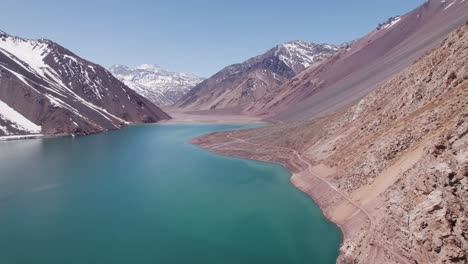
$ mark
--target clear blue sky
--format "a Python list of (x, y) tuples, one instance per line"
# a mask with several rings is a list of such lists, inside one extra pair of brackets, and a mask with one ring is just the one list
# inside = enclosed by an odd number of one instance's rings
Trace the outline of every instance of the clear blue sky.
[(131, 66), (144, 63), (155, 63), (169, 70), (191, 72), (208, 77), (227, 65), (243, 61), (253, 56), (260, 54), (279, 43), (294, 40), (302, 40), (320, 43), (340, 43), (358, 38), (371, 30), (389, 17), (405, 13), (424, 2), (424, 0), (299, 0), (280, 1), (230, 0), (196, 0), (190, 1), (170, 0), (162, 1), (129, 0), (119, 1), (97, 0), (0, 0), (0, 29), (14, 35), (31, 38), (49, 38), (71, 50), (82, 57), (107, 67), (113, 64), (125, 64)]

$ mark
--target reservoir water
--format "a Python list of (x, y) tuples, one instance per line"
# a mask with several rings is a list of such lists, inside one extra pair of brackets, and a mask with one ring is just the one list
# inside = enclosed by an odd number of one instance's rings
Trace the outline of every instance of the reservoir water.
[(0, 264), (29, 264), (33, 263), (56, 264), (148, 263), (175, 264), (200, 263), (204, 264), (279, 263), (313, 263), (322, 264), (335, 263), (341, 238), (340, 230), (324, 218), (319, 209), (307, 196), (292, 186), (289, 181), (290, 174), (279, 165), (222, 156), (210, 153), (190, 144), (190, 140), (196, 136), (215, 131), (246, 128), (240, 125), (156, 125), (131, 127), (119, 131), (83, 137), (0, 142)]

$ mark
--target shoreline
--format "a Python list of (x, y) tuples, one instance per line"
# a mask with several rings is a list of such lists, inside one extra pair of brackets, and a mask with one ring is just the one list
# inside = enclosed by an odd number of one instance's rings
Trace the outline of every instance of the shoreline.
[[(293, 186), (305, 194), (320, 208), (322, 215), (339, 229), (342, 235), (336, 263), (350, 263), (360, 256), (354, 253), (359, 252), (366, 251), (369, 257), (381, 260), (387, 263), (394, 263), (411, 264), (411, 259), (397, 251), (393, 245), (379, 239), (378, 226), (380, 218), (376, 218), (374, 214), (377, 207), (371, 204), (362, 204), (360, 200), (354, 199), (352, 195), (341, 189), (339, 184), (333, 181), (333, 177), (339, 172), (321, 163), (314, 164), (295, 149), (278, 145), (271, 145), (270, 141), (261, 140), (262, 135), (245, 131), (231, 131), (210, 133), (193, 139), (191, 143), (208, 151), (221, 155), (279, 164), (291, 173), (290, 181)], [(261, 138), (259, 141), (253, 140), (257, 138)]]
[(70, 134), (59, 134), (55, 135), (39, 134), (34, 134), (30, 135), (19, 135), (5, 136), (1, 136), (0, 139), (0, 143), (3, 142), (15, 141), (24, 140), (43, 139), (57, 138), (70, 137), (74, 137), (74, 135)]
[[(256, 130), (234, 131), (208, 133), (192, 140), (192, 144), (212, 152), (226, 156), (232, 156), (241, 158), (280, 164), (291, 173), (290, 181), (294, 187), (307, 195), (320, 209), (323, 216), (341, 230), (342, 238), (336, 263), (355, 263), (358, 258), (362, 260), (369, 258), (390, 263), (411, 264), (416, 257), (411, 258), (398, 251), (393, 244), (381, 239), (379, 229), (382, 214), (375, 216), (376, 210), (379, 210), (375, 203), (363, 203), (341, 188), (340, 184), (332, 180), (340, 171), (320, 163), (313, 164), (298, 151), (294, 148), (286, 147), (292, 145), (273, 144), (269, 137)], [(365, 256), (359, 253), (367, 252)], [(280, 133), (275, 136), (282, 137)]]
[(116, 129), (99, 131), (97, 132), (84, 135), (66, 134), (36, 134), (16, 135), (0, 136), (0, 142), (14, 141), (19, 140), (41, 139), (70, 137), (78, 137), (115, 131), (131, 126), (142, 125), (150, 125), (173, 124), (201, 124), (199, 125), (208, 124), (224, 124), (233, 125), (256, 124), (263, 124), (267, 125), (273, 123), (263, 120), (262, 118), (242, 115), (226, 115), (204, 114), (200, 114), (196, 115), (187, 113), (179, 109), (173, 108), (166, 108), (167, 112), (172, 119), (163, 120), (153, 123), (128, 124)]
[(263, 118), (259, 117), (244, 115), (211, 113), (195, 114), (189, 112), (188, 110), (171, 107), (164, 107), (164, 111), (170, 115), (171, 119), (162, 121), (157, 123), (176, 124), (195, 124), (193, 123), (209, 124), (269, 124), (270, 122), (264, 120)]
[[(322, 204), (322, 202), (318, 199), (311, 193), (306, 190), (300, 185), (298, 183), (296, 179), (300, 178), (301, 173), (303, 173), (307, 170), (302, 170), (298, 172), (294, 172), (294, 170), (288, 164), (275, 160), (267, 160), (251, 156), (247, 156), (231, 154), (223, 152), (217, 151), (208, 147), (203, 146), (198, 140), (203, 137), (209, 136), (214, 133), (210, 133), (196, 138), (192, 139), (191, 144), (210, 152), (227, 157), (232, 157), (256, 161), (271, 163), (279, 165), (290, 173), (289, 181), (292, 186), (304, 194), (315, 204), (316, 204), (325, 220), (337, 227), (341, 235), (341, 239), (337, 257), (336, 262), (338, 262), (338, 260), (343, 253), (341, 250), (345, 243), (346, 239), (349, 235), (345, 227), (341, 223), (333, 221), (330, 214)], [(314, 177), (318, 177), (315, 174)]]

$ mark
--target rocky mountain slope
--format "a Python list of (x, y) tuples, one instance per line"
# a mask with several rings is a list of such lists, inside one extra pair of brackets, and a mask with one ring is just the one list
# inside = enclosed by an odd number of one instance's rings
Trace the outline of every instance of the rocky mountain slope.
[(225, 154), (278, 162), (286, 166), (293, 172), (292, 183), (309, 195), (321, 206), (325, 215), (340, 226), (344, 233), (344, 240), (337, 263), (468, 263), (468, 110), (468, 21), (467, 24), (450, 34), (440, 47), (427, 53), (412, 65), (347, 109), (317, 120), (287, 123), (257, 129), (213, 134), (198, 139), (194, 142), (213, 151)]
[(32, 40), (16, 37), (0, 31), (0, 136), (8, 136), (28, 134), (86, 134), (119, 128), (130, 123), (149, 123), (170, 117), (148, 100), (142, 97), (119, 81), (106, 70), (100, 66), (80, 58), (68, 50), (49, 40)]
[(348, 49), (344, 49), (337, 55), (318, 66), (307, 70), (298, 75), (286, 83), (280, 88), (260, 99), (254, 106), (249, 109), (249, 113), (284, 121), (309, 119), (326, 115), (343, 108), (358, 100), (402, 70), (407, 67), (428, 50), (437, 46), (445, 36), (468, 20), (468, 1), (456, 0), (429, 0), (414, 10), (402, 16), (393, 17), (362, 38), (352, 43)]
[(320, 45), (301, 41), (296, 41), (279, 45), (259, 56), (250, 59), (240, 64), (235, 64), (225, 68), (208, 79), (196, 86), (179, 101), (176, 105), (183, 108), (198, 110), (228, 109), (232, 112), (240, 112), (244, 109), (275, 90), (288, 80), (309, 67), (315, 65), (338, 51), (340, 47), (324, 44)]
[(144, 64), (133, 68), (122, 65), (115, 65), (109, 68), (109, 70), (112, 74), (138, 93), (158, 105), (163, 106), (173, 105), (177, 101), (195, 86), (205, 79), (190, 73), (169, 72), (154, 64)]

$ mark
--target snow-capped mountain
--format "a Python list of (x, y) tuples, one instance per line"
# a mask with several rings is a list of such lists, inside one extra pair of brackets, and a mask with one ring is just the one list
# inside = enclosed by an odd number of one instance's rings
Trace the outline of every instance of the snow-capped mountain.
[(33, 40), (16, 37), (0, 31), (0, 136), (9, 136), (25, 134), (86, 134), (118, 128), (130, 123), (153, 122), (170, 117), (156, 106), (127, 87), (104, 68), (81, 58), (56, 43), (46, 39)]
[(341, 47), (333, 45), (308, 43), (303, 41), (294, 41), (278, 45), (261, 55), (250, 59), (242, 63), (229, 66), (212, 76), (195, 87), (178, 101), (176, 105), (181, 107), (190, 108), (197, 110), (232, 109), (236, 111), (243, 111), (250, 105), (279, 87), (285, 82), (298, 74), (307, 68), (315, 66), (327, 58), (337, 53)]
[(133, 68), (121, 65), (115, 65), (109, 68), (109, 71), (116, 77), (122, 81), (128, 86), (151, 101), (159, 105), (171, 105), (178, 100), (192, 88), (205, 79), (190, 73), (170, 72), (163, 69), (157, 65), (151, 64), (144, 64)]
[(269, 52), (274, 52), (274, 56), (276, 56), (290, 68), (294, 70), (295, 73), (299, 73), (310, 66), (316, 63), (321, 61), (324, 57), (328, 57), (332, 54), (336, 53), (341, 47), (333, 45), (325, 44), (318, 44), (310, 43), (302, 41), (294, 41), (279, 45)]

